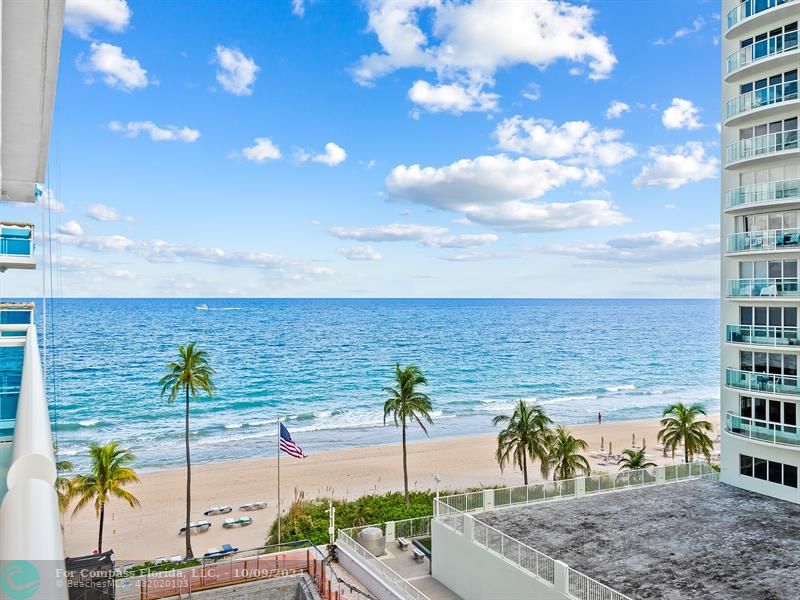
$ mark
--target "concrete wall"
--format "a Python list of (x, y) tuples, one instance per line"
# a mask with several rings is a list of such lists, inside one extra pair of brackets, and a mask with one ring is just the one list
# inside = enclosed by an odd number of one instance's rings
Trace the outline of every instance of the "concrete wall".
[(381, 578), (377, 577), (362, 566), (363, 559), (359, 558), (343, 544), (337, 544), (336, 549), (336, 556), (340, 565), (348, 572), (373, 595), (380, 600), (404, 600), (404, 598), (383, 582)]
[(232, 586), (192, 593), (192, 597), (201, 600), (322, 600), (308, 574), (302, 574)]
[[(507, 560), (472, 541), (472, 526), (474, 522), (471, 518), (465, 518), (464, 534), (459, 533), (440, 522), (434, 520), (432, 524), (433, 552), (432, 575), (436, 579), (466, 600), (565, 600), (567, 596), (559, 592), (555, 588), (525, 572)], [(566, 573), (566, 567), (556, 566), (561, 572), (556, 576)]]
[(772, 444), (748, 439), (727, 432), (723, 430), (722, 439), (724, 450), (721, 455), (721, 481), (728, 484), (795, 503), (800, 503), (800, 489), (795, 488), (755, 478), (740, 475), (739, 468), (739, 455), (743, 454), (800, 467), (800, 450), (792, 447), (776, 446)]

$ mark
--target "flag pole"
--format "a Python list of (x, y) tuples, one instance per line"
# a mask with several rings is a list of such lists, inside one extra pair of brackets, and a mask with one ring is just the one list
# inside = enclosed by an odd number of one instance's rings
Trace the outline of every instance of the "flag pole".
[(277, 495), (278, 499), (277, 512), (277, 522), (278, 550), (280, 550), (281, 536), (281, 499), (280, 476), (280, 457), (281, 451), (280, 447), (281, 431), (280, 429), (281, 425), (281, 420), (279, 415), (278, 417), (278, 449), (277, 472)]

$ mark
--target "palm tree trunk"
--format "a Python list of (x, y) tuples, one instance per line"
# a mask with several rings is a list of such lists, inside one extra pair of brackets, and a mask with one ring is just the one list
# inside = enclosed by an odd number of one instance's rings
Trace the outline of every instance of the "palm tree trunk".
[(189, 402), (189, 389), (187, 385), (185, 392), (185, 447), (187, 474), (186, 481), (186, 507), (185, 538), (186, 542), (185, 547), (185, 559), (193, 559), (193, 553), (191, 545), (191, 531), (190, 527), (191, 505), (191, 465), (190, 461), (189, 420), (190, 405)]
[(685, 459), (685, 463), (689, 463), (689, 452), (688, 445), (687, 447), (685, 440), (684, 443), (684, 449)]
[(402, 421), (402, 445), (403, 461), (404, 483), (405, 503), (407, 510), (410, 506), (408, 483), (407, 456), (406, 445), (406, 427), (405, 418)]
[(526, 486), (528, 485), (528, 481), (527, 460), (527, 452), (523, 451), (523, 465), (524, 485)]
[(104, 516), (105, 504), (101, 502), (99, 521), (99, 527), (98, 544), (97, 548), (98, 550), (98, 554), (102, 552), (102, 544), (104, 521)]

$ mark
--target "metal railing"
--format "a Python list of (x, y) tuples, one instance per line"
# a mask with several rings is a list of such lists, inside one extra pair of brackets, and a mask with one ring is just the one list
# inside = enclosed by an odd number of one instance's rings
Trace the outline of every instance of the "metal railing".
[(726, 120), (755, 109), (792, 100), (798, 100), (798, 86), (797, 81), (790, 81), (754, 90), (733, 98), (726, 102)]
[(800, 395), (800, 388), (797, 375), (774, 374), (741, 370), (740, 369), (726, 368), (726, 385), (733, 388), (755, 392), (771, 394)]
[(746, 19), (756, 15), (771, 8), (794, 1), (795, 0), (745, 0), (727, 13), (726, 24), (726, 31), (730, 29)]
[(583, 600), (631, 600), (629, 597), (601, 583), (568, 566), (568, 593), (571, 597)]
[(789, 425), (764, 421), (741, 416), (734, 413), (727, 412), (725, 428), (728, 432), (739, 436), (766, 442), (776, 445), (800, 446), (800, 436), (796, 425)]
[(727, 57), (727, 76), (739, 70), (752, 63), (784, 53), (798, 48), (798, 31), (792, 31), (780, 35), (772, 36), (740, 49)]
[(800, 345), (800, 340), (797, 327), (788, 327), (728, 324), (726, 327), (726, 341), (730, 343), (781, 347), (784, 346), (796, 346)]
[(727, 293), (728, 297), (795, 297), (800, 295), (800, 291), (798, 287), (798, 278), (749, 278), (728, 280)]
[(394, 526), (394, 533), (395, 539), (400, 537), (408, 539), (430, 536), (431, 532), (431, 522), (432, 516), (428, 516), (408, 519), (393, 522)]
[(755, 203), (793, 200), (800, 201), (800, 179), (792, 179), (749, 185), (736, 188), (726, 192), (726, 208), (734, 208)]
[(800, 228), (791, 228), (787, 229), (781, 229), (743, 232), (730, 234), (727, 239), (727, 252), (732, 253), (764, 251), (788, 249), (797, 249), (800, 245)]
[[(366, 549), (357, 541), (352, 534), (364, 528), (359, 528), (339, 529), (337, 537), (337, 545), (351, 550), (363, 561), (362, 566), (373, 572), (384, 583), (388, 585), (405, 597), (415, 600), (431, 600), (426, 595)], [(376, 527), (384, 527), (381, 525), (372, 525)]]
[(798, 149), (798, 130), (794, 129), (780, 132), (772, 133), (738, 141), (730, 145), (726, 149), (726, 164), (731, 164), (743, 160), (766, 156), (785, 151)]
[(501, 556), (515, 565), (553, 586), (555, 579), (555, 560), (548, 556), (494, 528), (487, 524), (473, 519), (473, 542)]

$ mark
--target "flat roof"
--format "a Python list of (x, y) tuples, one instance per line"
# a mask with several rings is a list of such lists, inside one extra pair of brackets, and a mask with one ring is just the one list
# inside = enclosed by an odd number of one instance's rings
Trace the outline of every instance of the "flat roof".
[(620, 592), (638, 600), (705, 600), (709, 598), (758, 598), (762, 600), (776, 600), (797, 597), (800, 573), (800, 505), (772, 498), (709, 480), (694, 480), (670, 484), (505, 509), (472, 515), (477, 519), (599, 581)]

